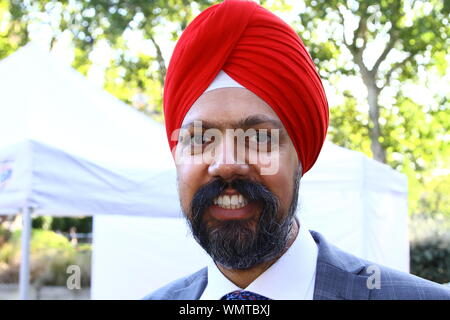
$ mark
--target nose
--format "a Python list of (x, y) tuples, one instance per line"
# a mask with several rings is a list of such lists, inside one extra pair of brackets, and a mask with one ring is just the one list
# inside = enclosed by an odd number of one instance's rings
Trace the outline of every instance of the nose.
[(226, 135), (215, 148), (215, 153), (209, 165), (208, 170), (209, 175), (222, 178), (224, 180), (230, 181), (236, 178), (241, 178), (249, 174), (250, 167), (245, 159), (245, 155), (239, 154), (242, 150), (238, 150), (237, 146), (235, 142), (235, 137)]

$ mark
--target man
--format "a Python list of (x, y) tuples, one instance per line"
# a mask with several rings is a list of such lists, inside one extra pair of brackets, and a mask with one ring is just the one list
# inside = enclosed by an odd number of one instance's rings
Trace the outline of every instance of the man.
[(180, 203), (195, 239), (212, 258), (209, 266), (189, 276), (175, 281), (147, 296), (146, 299), (210, 299), (214, 300), (317, 299), (450, 299), (450, 291), (438, 284), (365, 261), (344, 252), (330, 244), (318, 233), (310, 230), (295, 216), (300, 179), (312, 167), (318, 156), (325, 138), (328, 124), (328, 105), (319, 75), (306, 49), (296, 33), (278, 17), (251, 1), (227, 0), (205, 10), (187, 27), (176, 46), (169, 66), (165, 85), (164, 108), (167, 134), (177, 168)]

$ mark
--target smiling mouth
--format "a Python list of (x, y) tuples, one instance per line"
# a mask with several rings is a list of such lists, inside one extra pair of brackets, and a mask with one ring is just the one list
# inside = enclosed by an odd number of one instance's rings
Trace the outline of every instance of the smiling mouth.
[(240, 194), (236, 194), (230, 195), (224, 194), (226, 195), (221, 195), (217, 197), (213, 200), (214, 205), (224, 209), (240, 209), (244, 207), (248, 204), (248, 200), (242, 195)]
[(213, 204), (208, 210), (212, 217), (218, 220), (236, 220), (247, 219), (254, 215), (257, 210), (255, 202), (251, 202), (242, 195), (233, 189), (226, 189), (224, 192), (213, 200)]

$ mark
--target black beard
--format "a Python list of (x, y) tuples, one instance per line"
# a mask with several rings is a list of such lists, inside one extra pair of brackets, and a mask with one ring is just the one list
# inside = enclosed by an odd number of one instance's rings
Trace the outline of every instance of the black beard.
[[(279, 199), (263, 185), (249, 180), (237, 179), (230, 183), (217, 179), (200, 188), (194, 196), (190, 206), (190, 213), (188, 223), (195, 239), (210, 256), (216, 262), (227, 268), (237, 270), (243, 270), (275, 259), (286, 249), (289, 239), (289, 235), (292, 227), (297, 206), (300, 172), (297, 172), (294, 181), (293, 199), (287, 214), (279, 211)], [(255, 227), (250, 220), (241, 221), (235, 220), (221, 222), (220, 225), (208, 225), (203, 218), (204, 213), (213, 203), (213, 199), (220, 195), (228, 187), (235, 189), (249, 201), (258, 204), (261, 209), (261, 213)]]

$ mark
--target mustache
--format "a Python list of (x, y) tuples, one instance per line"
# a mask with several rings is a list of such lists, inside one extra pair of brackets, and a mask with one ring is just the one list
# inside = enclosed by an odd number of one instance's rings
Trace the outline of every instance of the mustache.
[[(187, 222), (195, 239), (206, 252), (217, 262), (228, 268), (239, 270), (247, 269), (276, 257), (286, 248), (289, 233), (293, 225), (297, 202), (300, 175), (296, 174), (294, 182), (293, 199), (289, 209), (285, 212), (281, 212), (280, 199), (261, 183), (245, 179), (236, 179), (230, 182), (224, 181), (221, 177), (213, 180), (203, 186), (195, 193), (186, 213)], [(230, 187), (237, 191), (247, 199), (249, 203), (256, 203), (260, 210), (258, 221), (254, 224), (249, 221), (226, 221), (216, 224), (206, 221), (203, 216), (204, 212), (213, 204), (214, 199)]]
[(264, 208), (273, 212), (277, 211), (279, 204), (278, 198), (266, 187), (260, 183), (245, 179), (236, 179), (231, 182), (227, 182), (219, 178), (214, 180), (213, 180), (200, 188), (195, 194), (191, 202), (191, 210), (193, 219), (199, 218), (205, 210), (213, 204), (213, 200), (221, 194), (222, 194), (225, 189), (229, 188), (233, 188), (246, 198), (250, 204), (250, 202), (259, 202)]
[[(198, 190), (191, 203), (192, 216), (187, 219), (194, 237), (203, 248), (216, 262), (233, 269), (247, 269), (256, 264), (272, 259), (281, 252), (286, 245), (287, 235), (291, 227), (291, 217), (283, 218), (277, 217), (280, 205), (279, 199), (263, 184), (243, 179), (236, 179), (229, 183), (219, 178), (210, 182)], [(262, 208), (254, 230), (246, 221), (226, 221), (217, 226), (208, 225), (203, 218), (203, 214), (207, 208), (213, 204), (213, 200), (228, 187), (235, 189), (250, 202), (256, 202)]]

